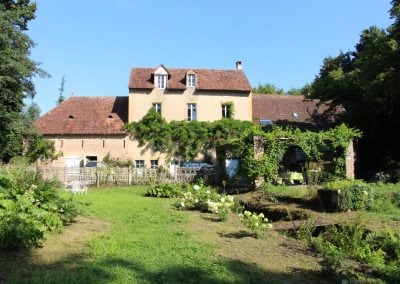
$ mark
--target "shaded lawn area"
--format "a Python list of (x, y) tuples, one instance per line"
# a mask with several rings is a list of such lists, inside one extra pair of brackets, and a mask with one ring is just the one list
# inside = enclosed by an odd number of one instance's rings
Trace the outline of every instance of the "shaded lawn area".
[(144, 197), (144, 187), (120, 187), (116, 188), (91, 189), (88, 195), (78, 196), (74, 199), (80, 202), (85, 217), (80, 217), (77, 222), (68, 227), (60, 234), (51, 236), (43, 247), (29, 252), (7, 253), (0, 254), (0, 282), (51, 283), (230, 283), (297, 283), (324, 282), (319, 273), (318, 259), (310, 254), (302, 247), (274, 232), (265, 240), (256, 240), (241, 232), (237, 217), (232, 215), (227, 222), (212, 222), (212, 216), (195, 212), (179, 211), (172, 209), (172, 199), (160, 199)]

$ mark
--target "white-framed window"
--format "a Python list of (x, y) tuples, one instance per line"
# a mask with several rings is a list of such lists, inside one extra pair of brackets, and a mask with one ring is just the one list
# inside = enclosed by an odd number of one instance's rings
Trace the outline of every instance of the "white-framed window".
[(135, 168), (144, 168), (145, 166), (144, 160), (135, 160)]
[(196, 74), (187, 74), (187, 87), (196, 87)]
[(153, 103), (153, 107), (157, 113), (158, 112), (161, 116), (161, 103)]
[(158, 160), (150, 160), (150, 165), (151, 169), (157, 169), (158, 167)]
[(196, 104), (190, 103), (191, 104), (187, 104), (187, 119), (188, 121), (192, 121), (197, 119), (197, 115)]
[(222, 104), (222, 118), (232, 118), (232, 105), (230, 104)]
[(165, 89), (167, 86), (167, 75), (165, 74), (156, 74), (155, 77), (155, 84), (158, 89)]

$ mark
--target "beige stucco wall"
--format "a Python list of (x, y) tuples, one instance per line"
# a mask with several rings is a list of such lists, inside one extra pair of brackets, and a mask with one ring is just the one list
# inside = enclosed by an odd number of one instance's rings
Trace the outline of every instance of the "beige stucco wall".
[(234, 119), (252, 121), (252, 102), (251, 93), (227, 92), (211, 92), (197, 91), (193, 88), (189, 88), (183, 91), (176, 91), (165, 89), (141, 90), (130, 90), (129, 97), (129, 121), (139, 121), (148, 111), (152, 107), (153, 103), (161, 103), (162, 107), (162, 115), (167, 121), (176, 120), (187, 120), (187, 103), (195, 103), (197, 110), (197, 120), (202, 121), (212, 121), (222, 119), (221, 104), (228, 102), (233, 102), (235, 111)]
[(78, 157), (83, 160), (88, 156), (97, 156), (97, 161), (102, 161), (105, 155), (109, 152), (112, 159), (118, 159), (122, 161), (130, 160), (134, 162), (136, 160), (145, 160), (145, 167), (150, 167), (150, 160), (158, 160), (159, 166), (166, 166), (169, 161), (167, 155), (149, 150), (142, 147), (139, 147), (137, 141), (131, 140), (128, 136), (120, 135), (54, 135), (45, 137), (53, 142), (54, 140), (56, 151), (63, 154), (57, 160), (47, 163), (47, 165), (57, 167), (66, 167), (66, 158)]
[(139, 147), (138, 143), (136, 140), (132, 140), (128, 138), (129, 142), (129, 151), (128, 155), (129, 159), (133, 161), (138, 160), (144, 160), (145, 166), (145, 167), (150, 168), (151, 163), (150, 160), (158, 160), (158, 165), (160, 166), (167, 167), (169, 164), (169, 159), (166, 154), (158, 152), (155, 152), (149, 149), (146, 149), (146, 147)]
[(108, 152), (112, 158), (125, 160), (128, 155), (128, 138), (123, 135), (60, 135), (48, 136), (47, 134), (46, 138), (54, 142), (56, 151), (62, 153), (61, 157), (50, 164), (53, 166), (65, 167), (66, 158), (73, 157), (80, 157), (84, 160), (86, 156), (98, 156), (97, 160), (101, 161)]

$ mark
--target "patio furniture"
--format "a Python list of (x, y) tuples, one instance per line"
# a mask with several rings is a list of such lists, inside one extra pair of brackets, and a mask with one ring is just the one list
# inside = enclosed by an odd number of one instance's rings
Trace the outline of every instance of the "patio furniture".
[(87, 182), (77, 181), (79, 180), (74, 180), (66, 184), (65, 189), (65, 190), (69, 191), (74, 194), (81, 194), (86, 193), (87, 195), (87, 191), (89, 186)]

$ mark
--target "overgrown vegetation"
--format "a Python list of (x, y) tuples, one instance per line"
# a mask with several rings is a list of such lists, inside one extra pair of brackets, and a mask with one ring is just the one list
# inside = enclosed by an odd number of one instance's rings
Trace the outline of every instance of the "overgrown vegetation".
[(376, 184), (370, 184), (374, 194), (374, 200), (371, 207), (370, 206), (369, 211), (373, 212), (377, 212), (392, 215), (396, 220), (400, 220), (400, 183), (396, 184), (386, 184), (378, 183)]
[[(208, 150), (216, 149), (219, 160), (224, 161), (225, 157), (240, 157), (240, 171), (242, 175), (253, 178), (263, 176), (270, 182), (276, 179), (281, 159), (287, 150), (291, 147), (298, 147), (302, 149), (308, 162), (320, 163), (323, 159), (332, 161), (334, 166), (330, 174), (337, 177), (345, 177), (345, 155), (349, 144), (353, 139), (362, 136), (358, 130), (341, 125), (327, 131), (315, 132), (307, 131), (303, 132), (297, 129), (274, 127), (271, 131), (263, 132), (260, 127), (246, 121), (240, 121), (228, 118), (212, 122), (186, 121), (173, 121), (168, 123), (154, 109), (150, 109), (141, 121), (128, 124), (123, 127), (131, 137), (139, 141), (140, 147), (145, 145), (155, 151), (167, 153), (172, 157), (180, 157), (185, 160), (192, 160), (199, 154), (207, 154)], [(260, 159), (254, 157), (253, 137), (261, 137), (264, 144), (264, 154)], [(226, 177), (220, 177), (220, 180), (226, 180)]]
[(387, 283), (396, 283), (400, 281), (400, 235), (391, 231), (383, 231), (373, 232), (369, 231), (362, 225), (358, 223), (353, 223), (336, 226), (332, 226), (318, 236), (313, 238), (311, 234), (303, 234), (307, 239), (310, 245), (317, 251), (322, 254), (323, 260), (321, 261), (323, 272), (335, 275), (340, 280), (354, 281), (359, 281), (363, 282), (367, 280), (384, 281)]
[(360, 180), (338, 180), (323, 184), (323, 190), (320, 194), (324, 191), (333, 191), (337, 197), (337, 209), (340, 211), (355, 210), (368, 209), (372, 208), (374, 200), (373, 192), (370, 186), (364, 182)]
[(39, 245), (49, 232), (60, 230), (66, 224), (72, 222), (78, 213), (71, 199), (64, 198), (57, 192), (56, 188), (59, 184), (54, 181), (44, 180), (39, 172), (27, 170), (27, 164), (14, 164), (16, 165), (0, 166), (0, 249), (15, 249), (35, 247)]
[[(400, 237), (398, 227), (398, 220), (400, 220), (400, 184), (368, 184), (358, 180), (339, 180), (322, 185), (325, 191), (337, 192), (336, 199), (337, 204), (336, 210), (345, 212), (330, 214), (313, 211), (307, 220), (298, 228), (293, 224), (296, 238), (304, 240), (324, 258), (321, 263), (323, 272), (329, 275), (329, 277), (335, 276), (337, 281), (352, 283), (398, 283), (400, 272)], [(267, 185), (265, 190), (269, 198), (265, 200), (279, 203), (280, 199), (287, 201), (292, 199), (297, 201), (308, 210), (320, 202), (305, 203), (313, 195), (308, 193), (306, 186), (295, 186), (297, 187)], [(331, 208), (326, 207), (318, 208), (325, 211)], [(287, 204), (287, 209), (294, 204)], [(320, 196), (314, 196), (321, 201)], [(283, 201), (280, 206), (286, 206)], [(330, 202), (333, 196), (329, 196)], [(289, 230), (291, 235), (293, 230)]]

